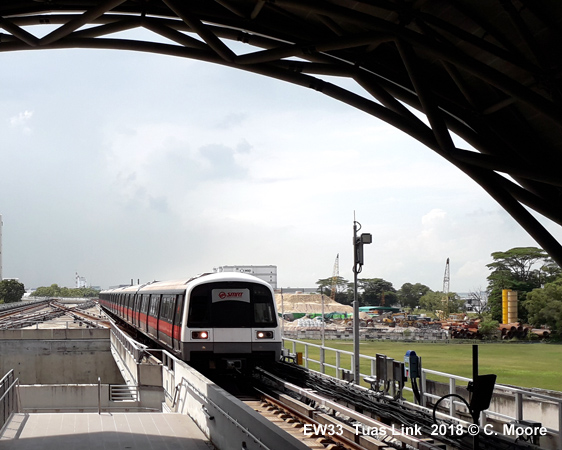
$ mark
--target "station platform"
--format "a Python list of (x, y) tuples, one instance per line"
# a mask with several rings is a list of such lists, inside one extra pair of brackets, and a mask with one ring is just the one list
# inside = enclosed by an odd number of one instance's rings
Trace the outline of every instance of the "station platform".
[(170, 413), (110, 413), (104, 412), (100, 414), (94, 413), (20, 413), (13, 415), (0, 436), (0, 449), (21, 450), (47, 450), (78, 449), (99, 450), (128, 449), (143, 450), (147, 449), (170, 450), (184, 449), (189, 450), (213, 450), (213, 446), (190, 418), (185, 415)]

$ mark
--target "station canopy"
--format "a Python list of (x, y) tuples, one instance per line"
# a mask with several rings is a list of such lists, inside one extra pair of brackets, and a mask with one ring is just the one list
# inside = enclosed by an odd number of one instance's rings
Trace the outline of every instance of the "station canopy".
[[(541, 216), (562, 225), (562, 91), (561, 87), (562, 51), (562, 2), (555, 0), (366, 0), (362, 1), (334, 0), (104, 0), (4, 0), (0, 2), (0, 51), (72, 48), (107, 48), (159, 53), (205, 61), (252, 72), (313, 89), (397, 127), (449, 161), (481, 185), (562, 266), (562, 245), (543, 227)], [(142, 28), (142, 39), (125, 35)], [(466, 144), (456, 144), (452, 134), (459, 136)]]

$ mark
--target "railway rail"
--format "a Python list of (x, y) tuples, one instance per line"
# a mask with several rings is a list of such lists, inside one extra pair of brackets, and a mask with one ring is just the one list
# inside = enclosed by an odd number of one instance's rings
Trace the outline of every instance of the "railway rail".
[(19, 306), (0, 312), (0, 330), (22, 328), (59, 318), (66, 315), (70, 320), (79, 322), (80, 325), (85, 325), (92, 328), (109, 328), (109, 321), (100, 320), (100, 316), (89, 313), (83, 310), (94, 307), (97, 304), (93, 301), (89, 301), (73, 307), (69, 307), (60, 303), (55, 300), (47, 300), (42, 302)]
[[(282, 409), (302, 424), (302, 429), (314, 432), (322, 431), (319, 437), (333, 439), (335, 445), (343, 448), (356, 449), (412, 448), (428, 450), (450, 448), (465, 450), (482, 449), (537, 449), (541, 448), (528, 442), (514, 439), (503, 435), (485, 435), (481, 433), (476, 440), (461, 423), (448, 420), (440, 420), (436, 424), (430, 412), (411, 408), (399, 401), (391, 399), (371, 390), (315, 373), (291, 364), (279, 363), (274, 368), (274, 373), (258, 367), (254, 376), (258, 381), (258, 385), (266, 386), (267, 394), (283, 404)], [(302, 416), (303, 411), (308, 420), (313, 420), (307, 428)], [(269, 397), (262, 400), (271, 403)], [(291, 408), (297, 409), (297, 413), (291, 412)]]
[(232, 375), (217, 375), (206, 371), (205, 376), (273, 423), (294, 436), (310, 448), (316, 449), (343, 450), (415, 449), (426, 450), (446, 449), (475, 450), (541, 449), (537, 445), (499, 433), (487, 435), (481, 432), (476, 438), (467, 432), (470, 422), (448, 418), (438, 413), (436, 422), (431, 410), (392, 397), (381, 391), (376, 391), (306, 369), (295, 364), (281, 362), (270, 366), (256, 368), (251, 376), (239, 372)]
[(15, 303), (6, 304), (2, 305), (2, 309), (0, 311), (0, 319), (15, 315), (22, 312), (27, 311), (31, 311), (45, 307), (49, 301), (47, 300), (41, 300), (43, 301), (24, 303), (25, 304)]
[(426, 434), (422, 435), (419, 427), (408, 427), (396, 420), (391, 424), (383, 422), (338, 402), (331, 396), (320, 394), (316, 389), (304, 388), (289, 382), (282, 375), (278, 376), (279, 372), (286, 373), (286, 368), (277, 365), (267, 369), (257, 368), (253, 378), (239, 376), (235, 377), (211, 377), (216, 383), (270, 421), (292, 435), (312, 449), (382, 450), (401, 449), (406, 448), (428, 450), (445, 449), (445, 444)]

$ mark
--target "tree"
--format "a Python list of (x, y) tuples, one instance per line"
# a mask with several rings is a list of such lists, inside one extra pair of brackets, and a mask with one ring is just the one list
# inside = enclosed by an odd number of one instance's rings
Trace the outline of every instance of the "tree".
[(59, 287), (57, 283), (50, 286), (46, 287), (38, 287), (31, 295), (35, 297), (41, 297), (80, 298), (88, 298), (97, 297), (100, 292), (90, 287), (76, 288)]
[(35, 297), (62, 297), (61, 292), (61, 288), (57, 285), (59, 284), (52, 284), (51, 286), (45, 287), (46, 286), (38, 287), (31, 295)]
[(20, 302), (25, 292), (25, 288), (23, 284), (16, 280), (11, 279), (8, 279), (0, 281), (0, 302), (5, 303)]
[(493, 320), (502, 321), (502, 289), (511, 289), (518, 292), (518, 318), (523, 322), (527, 320), (528, 310), (524, 307), (527, 294), (536, 288), (540, 288), (543, 284), (553, 281), (562, 273), (560, 267), (553, 262), (543, 249), (532, 247), (517, 247), (504, 252), (495, 252), (491, 254), (494, 261), (486, 266), (492, 271), (488, 278), (489, 304)]
[(479, 289), (473, 291), (469, 291), (469, 298), (468, 302), (471, 306), (473, 312), (477, 313), (479, 318), (482, 318), (484, 313), (489, 311), (488, 297), (487, 293), (483, 292), (481, 288), (477, 288)]
[[(437, 315), (437, 311), (445, 311), (445, 304), (443, 300), (445, 295), (444, 293), (438, 291), (436, 292), (430, 291), (420, 298), (419, 304), (422, 309), (433, 312)], [(461, 312), (464, 308), (464, 303), (456, 293), (451, 292), (447, 295), (449, 296), (448, 307), (449, 313), (454, 313)]]
[(543, 288), (535, 289), (527, 294), (527, 299), (525, 306), (529, 314), (528, 320), (531, 325), (538, 327), (542, 325), (547, 325), (554, 332), (562, 332), (562, 278), (559, 279), (551, 283), (546, 284)]
[(484, 336), (482, 337), (490, 339), (498, 335), (498, 329), (499, 323), (497, 320), (487, 319), (481, 322), (479, 326), (479, 332)]
[[(349, 281), (340, 276), (337, 276), (335, 282), (335, 299), (337, 302), (347, 304), (347, 292)], [(331, 276), (330, 278), (320, 279), (315, 283), (318, 285), (317, 291), (320, 293), (331, 297), (332, 291), (332, 282), (333, 278)]]
[(404, 283), (397, 293), (397, 298), (401, 306), (404, 307), (414, 308), (419, 305), (420, 298), (432, 290), (428, 287), (420, 283), (413, 284), (409, 283)]
[(368, 279), (358, 279), (358, 288), (362, 293), (360, 297), (360, 304), (363, 306), (379, 306), (383, 304), (383, 298), (385, 305), (390, 305), (395, 303), (396, 299), (396, 291), (391, 282), (385, 280), (380, 278), (372, 278)]

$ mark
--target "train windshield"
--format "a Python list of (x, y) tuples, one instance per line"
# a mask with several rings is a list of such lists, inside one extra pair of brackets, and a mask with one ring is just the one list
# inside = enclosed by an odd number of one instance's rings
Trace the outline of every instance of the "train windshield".
[(223, 282), (219, 283), (211, 283), (198, 286), (191, 292), (189, 304), (188, 327), (217, 327), (221, 328), (250, 327), (277, 327), (277, 321), (273, 298), (270, 290), (265, 286), (251, 283), (233, 282)]

